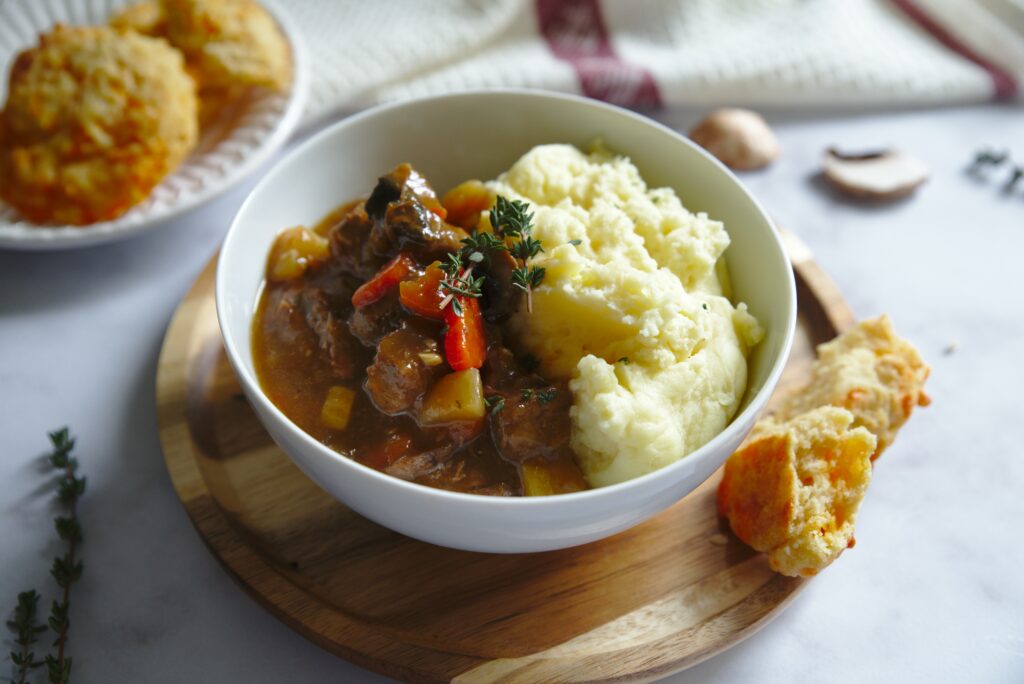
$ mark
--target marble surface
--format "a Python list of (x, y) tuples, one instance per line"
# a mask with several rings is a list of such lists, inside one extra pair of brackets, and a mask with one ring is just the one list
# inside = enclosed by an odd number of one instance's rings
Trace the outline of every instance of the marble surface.
[[(1015, 196), (1001, 193), (996, 178), (984, 183), (965, 176), (963, 166), (980, 146), (1018, 144), (1013, 150), (1024, 164), (1024, 119), (1019, 108), (991, 107), (874, 114), (772, 114), (785, 153), (770, 170), (742, 176), (770, 212), (807, 242), (861, 317), (887, 312), (932, 364), (932, 407), (918, 413), (879, 463), (857, 527), (858, 545), (812, 583), (775, 622), (739, 646), (670, 680), (678, 682), (790, 681), (875, 682), (930, 681), (1024, 682), (1024, 539), (1018, 525), (1024, 514), (1024, 411), (1017, 390), (1024, 386), (1024, 186)], [(153, 380), (160, 341), (175, 306), (214, 250), (251, 183), (147, 236), (115, 245), (57, 254), (0, 253), (0, 611), (7, 613), (17, 591), (35, 584), (51, 585), (45, 575), (56, 546), (51, 540), (49, 493), (40, 464), (48, 430), (66, 423), (74, 430), (89, 488), (82, 507), (86, 572), (73, 600), (71, 649), (79, 682), (265, 682), (384, 681), (315, 647), (266, 613), (237, 587), (205, 549), (172, 491), (157, 441)], [(849, 203), (814, 178), (820, 151), (831, 143), (854, 148), (892, 143), (916, 153), (932, 167), (934, 178), (913, 198), (884, 208)], [(692, 112), (676, 112), (662, 118), (683, 129), (696, 119)]]

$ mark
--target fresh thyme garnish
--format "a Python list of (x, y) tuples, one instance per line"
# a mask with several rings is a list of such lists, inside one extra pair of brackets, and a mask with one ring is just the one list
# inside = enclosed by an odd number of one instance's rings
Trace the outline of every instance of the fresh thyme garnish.
[(553, 388), (546, 390), (538, 390), (536, 393), (537, 398), (541, 404), (547, 404), (554, 400), (557, 394), (557, 390)]
[(491, 414), (497, 414), (501, 412), (505, 405), (505, 400), (503, 396), (499, 395), (492, 395), (484, 399), (485, 406), (491, 409)]
[(578, 246), (582, 243), (582, 239), (573, 239), (568, 241), (568, 244), (576, 246)]
[(528, 401), (532, 398), (533, 394), (533, 389), (523, 389), (521, 392), (521, 397), (523, 401)]
[(707, 303), (706, 302), (702, 302), (702, 306), (701, 304), (703, 310), (708, 311), (709, 309), (709, 307)]
[(14, 634), (19, 651), (9, 653), (18, 678), (12, 681), (23, 684), (28, 671), (45, 664), (50, 684), (66, 684), (70, 678), (72, 658), (65, 655), (70, 624), (69, 615), (71, 586), (82, 577), (83, 563), (75, 558), (77, 549), (82, 540), (82, 532), (77, 513), (77, 501), (85, 491), (86, 479), (77, 475), (78, 461), (70, 454), (76, 443), (65, 427), (48, 434), (53, 450), (48, 459), (51, 466), (61, 472), (57, 494), (58, 501), (66, 507), (68, 515), (56, 516), (54, 523), (59, 537), (68, 544), (66, 552), (54, 560), (50, 573), (61, 590), (60, 599), (52, 602), (48, 626), (57, 635), (53, 645), (56, 649), (56, 654), (47, 654), (43, 660), (37, 660), (31, 649), (37, 635), (47, 628), (35, 624), (35, 614), (39, 596), (35, 590), (19, 593), (13, 619), (6, 624)]
[(626, 356), (622, 356), (624, 357), (621, 357), (616, 361), (627, 365), (630, 363), (630, 359)]
[(449, 293), (442, 302), (440, 308), (444, 308), (450, 301), (454, 313), (461, 318), (463, 311), (463, 307), (456, 295), (477, 298), (482, 295), (482, 285), (485, 277), (472, 278), (472, 270), (479, 261), (472, 262), (470, 266), (464, 268), (460, 254), (454, 253), (449, 253), (446, 260), (439, 265), (446, 277), (440, 283), (440, 288)]
[(527, 311), (532, 313), (532, 290), (541, 284), (545, 275), (545, 268), (529, 266), (529, 261), (544, 251), (541, 242), (531, 236), (533, 214), (528, 212), (528, 205), (521, 201), (498, 196), (489, 216), (494, 233), (475, 232), (462, 240), (459, 251), (450, 253), (440, 267), (446, 275), (439, 286), (447, 293), (440, 305), (441, 310), (451, 304), (454, 314), (462, 316), (462, 306), (457, 296), (479, 298), (482, 294), (483, 276), (473, 278), (473, 271), (477, 265), (488, 263), (491, 250), (507, 250), (517, 263), (512, 275), (512, 284), (527, 294)]
[(503, 240), (516, 240), (507, 249), (516, 260), (518, 265), (513, 272), (512, 282), (514, 286), (524, 291), (527, 297), (527, 311), (532, 313), (532, 291), (541, 284), (545, 275), (545, 269), (541, 267), (530, 267), (529, 261), (544, 251), (540, 241), (533, 239), (531, 235), (533, 214), (529, 213), (527, 204), (518, 200), (509, 200), (502, 196), (498, 196), (489, 216), (491, 224), (496, 235)]

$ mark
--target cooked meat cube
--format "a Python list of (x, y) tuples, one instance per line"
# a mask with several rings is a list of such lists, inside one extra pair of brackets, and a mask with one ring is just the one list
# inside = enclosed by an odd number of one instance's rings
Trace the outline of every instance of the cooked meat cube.
[(432, 359), (439, 354), (439, 346), (436, 340), (409, 328), (404, 328), (390, 333), (381, 339), (372, 364), (367, 368), (365, 389), (376, 407), (385, 414), (394, 415), (411, 410), (436, 377), (445, 371), (445, 365), (432, 365)]
[[(517, 359), (511, 350), (504, 346), (501, 342), (500, 329), (489, 324), (486, 329), (487, 333), (487, 339), (491, 341), (487, 349), (487, 360), (482, 370), (484, 383), (487, 387), (486, 396), (502, 390), (510, 391), (536, 387), (543, 388), (547, 381), (539, 375), (533, 372), (533, 368), (527, 366), (525, 359)], [(519, 396), (518, 392), (513, 392), (511, 396)]]
[(447, 224), (417, 199), (404, 199), (389, 205), (383, 224), (394, 241), (401, 246), (408, 244), (415, 245), (417, 254), (426, 262), (442, 258), (448, 253), (461, 249), (461, 240), (467, 237), (467, 233), (458, 227)]
[(306, 323), (316, 336), (320, 350), (327, 355), (334, 371), (342, 379), (351, 379), (359, 372), (362, 353), (359, 343), (352, 335), (343, 318), (337, 315), (330, 305), (327, 295), (317, 289), (308, 288), (301, 291), (299, 301)]
[(485, 494), (512, 495), (511, 487), (502, 482), (496, 482), (496, 475), (478, 467), (474, 459), (478, 457), (471, 453), (462, 452), (453, 456), (445, 456), (431, 466), (426, 458), (419, 461), (422, 468), (418, 476), (420, 483), (449, 490)]
[[(514, 382), (520, 376), (513, 352), (499, 342), (493, 341), (487, 346), (487, 359), (483, 369), (483, 381), (487, 387), (495, 389), (514, 389)], [(491, 335), (491, 328), (487, 327), (488, 340), (495, 340)]]
[(402, 164), (381, 178), (365, 205), (366, 216), (373, 222), (373, 229), (369, 233), (364, 248), (379, 258), (385, 258), (392, 255), (399, 249), (409, 246), (424, 263), (441, 258), (447, 253), (459, 249), (463, 238), (468, 236), (462, 229), (446, 224), (441, 217), (444, 211), (434, 191), (418, 173), (408, 164)]
[(365, 306), (357, 308), (353, 311), (348, 320), (349, 331), (364, 345), (368, 347), (373, 347), (385, 336), (401, 327), (403, 323), (408, 317), (403, 310), (399, 301), (397, 292), (392, 292), (381, 299)]
[(536, 457), (552, 459), (573, 456), (569, 444), (571, 426), (569, 412), (572, 401), (571, 393), (565, 384), (539, 388), (505, 391), (500, 393), (505, 401), (501, 410), (490, 412), (490, 427), (493, 440), (503, 457), (511, 461), (521, 462)]
[(402, 479), (411, 481), (429, 474), (450, 458), (455, 450), (455, 445), (446, 445), (420, 452), (409, 453), (400, 457), (393, 463), (383, 470), (389, 474)]
[(417, 199), (430, 210), (436, 210), (442, 207), (436, 193), (423, 176), (418, 173), (409, 163), (401, 163), (387, 174), (379, 178), (378, 182), (366, 203), (366, 211), (371, 218), (382, 219), (389, 204), (400, 199)]
[(331, 243), (331, 258), (337, 269), (355, 276), (361, 281), (368, 279), (374, 275), (385, 260), (369, 249), (368, 240), (374, 225), (361, 202), (353, 207), (329, 232)]
[(513, 273), (517, 266), (516, 261), (508, 251), (491, 249), (484, 269), (489, 277), (485, 280), (483, 285), (484, 299), (483, 315), (486, 321), (493, 323), (499, 323), (505, 320), (517, 309), (523, 292), (520, 288), (513, 286)]

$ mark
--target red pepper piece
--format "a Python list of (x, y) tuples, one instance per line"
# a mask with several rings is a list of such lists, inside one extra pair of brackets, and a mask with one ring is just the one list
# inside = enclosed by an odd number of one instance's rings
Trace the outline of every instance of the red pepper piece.
[(418, 274), (417, 264), (414, 259), (405, 252), (401, 252), (379, 270), (373, 277), (358, 288), (352, 296), (352, 305), (358, 308), (368, 305), (384, 297), (402, 281)]
[(440, 290), (440, 285), (445, 276), (440, 267), (440, 262), (433, 262), (427, 269), (424, 275), (417, 278), (403, 281), (399, 286), (399, 296), (401, 304), (409, 311), (424, 317), (437, 320), (443, 319), (443, 314), (440, 305), (445, 296)]
[(456, 315), (451, 305), (444, 309), (444, 319), (447, 326), (444, 342), (446, 360), (453, 370), (458, 371), (481, 367), (486, 359), (486, 344), (484, 326), (477, 298), (457, 296), (462, 308), (462, 316)]

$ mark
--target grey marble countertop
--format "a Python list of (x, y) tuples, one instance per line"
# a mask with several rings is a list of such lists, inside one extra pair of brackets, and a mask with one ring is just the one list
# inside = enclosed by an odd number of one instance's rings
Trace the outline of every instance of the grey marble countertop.
[[(857, 526), (857, 546), (816, 579), (772, 624), (730, 651), (670, 679), (679, 682), (785, 681), (880, 682), (925, 681), (1024, 682), (1024, 402), (1019, 396), (1024, 380), (1024, 186), (1014, 196), (1001, 193), (998, 180), (979, 182), (963, 174), (964, 167), (979, 146), (1008, 146), (1024, 164), (1024, 118), (1020, 108), (994, 106), (930, 111), (770, 116), (785, 150), (771, 169), (741, 177), (771, 213), (809, 245), (860, 317), (889, 312), (899, 332), (915, 342), (934, 369), (928, 387), (935, 403), (917, 413), (879, 464)], [(163, 333), (178, 301), (213, 252), (252, 182), (153, 233), (118, 244), (67, 253), (34, 254), (0, 251), (0, 611), (7, 613), (17, 591), (35, 584), (50, 586), (46, 572), (55, 549), (40, 454), (46, 452), (46, 431), (65, 423), (73, 427), (89, 488), (82, 510), (86, 572), (73, 600), (71, 648), (78, 682), (270, 682), (381, 681), (378, 677), (324, 652), (274, 619), (240, 590), (206, 550), (171, 488), (158, 444), (154, 402), (155, 365)], [(926, 160), (934, 174), (916, 197), (881, 208), (846, 202), (814, 179), (820, 152), (831, 143), (855, 149), (895, 143)], [(693, 113), (677, 112), (662, 118), (683, 129), (694, 121)]]

